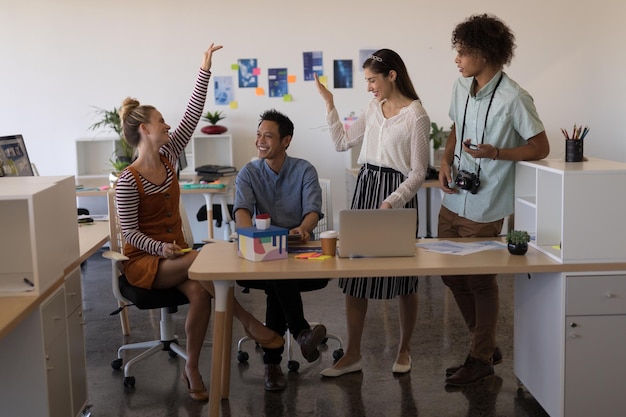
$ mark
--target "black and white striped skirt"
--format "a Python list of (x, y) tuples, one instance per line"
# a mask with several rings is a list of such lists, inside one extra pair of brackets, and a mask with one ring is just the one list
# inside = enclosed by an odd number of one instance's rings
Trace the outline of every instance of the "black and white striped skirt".
[[(358, 176), (355, 191), (352, 201), (351, 209), (378, 209), (385, 198), (398, 188), (405, 178), (403, 174), (393, 169), (375, 166), (370, 164), (366, 164), (361, 167)], [(356, 278), (340, 278), (338, 284), (345, 294), (360, 298), (381, 299), (390, 299), (400, 295), (405, 295), (417, 292), (418, 286), (418, 276), (404, 276), (402, 277), (378, 277)], [(404, 207), (417, 209), (417, 193)], [(416, 237), (417, 235), (417, 225), (416, 223)]]

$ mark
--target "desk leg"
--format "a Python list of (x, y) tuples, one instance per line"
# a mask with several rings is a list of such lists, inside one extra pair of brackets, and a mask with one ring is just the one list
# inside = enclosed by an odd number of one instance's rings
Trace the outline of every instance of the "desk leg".
[(206, 209), (207, 213), (208, 231), (208, 239), (214, 239), (213, 220), (213, 197), (212, 193), (204, 193), (203, 195), (205, 199)]
[(219, 415), (222, 388), (221, 383), (223, 379), (224, 355), (224, 347), (226, 343), (226, 331), (228, 304), (228, 297), (233, 294), (232, 290), (233, 283), (230, 281), (214, 281), (215, 293), (215, 310), (213, 340), (213, 350), (211, 366), (211, 380), (209, 390), (209, 417), (218, 417)]
[(226, 315), (224, 320), (225, 324), (223, 346), (223, 350), (224, 354), (222, 362), (221, 397), (223, 399), (228, 399), (229, 395), (230, 381), (230, 374), (232, 355), (232, 328), (233, 316), (234, 294), (234, 286), (230, 284), (228, 292), (226, 310)]
[(426, 199), (426, 237), (428, 238), (432, 238), (431, 223), (431, 188), (427, 188), (425, 189)]

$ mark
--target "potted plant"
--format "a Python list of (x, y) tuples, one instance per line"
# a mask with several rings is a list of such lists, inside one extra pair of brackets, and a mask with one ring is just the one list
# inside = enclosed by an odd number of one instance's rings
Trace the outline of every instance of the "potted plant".
[(529, 234), (525, 231), (521, 230), (511, 230), (506, 234), (507, 246), (508, 250), (511, 254), (518, 255), (522, 255), (526, 253), (528, 248), (528, 243), (531, 239)]
[(440, 166), (440, 162), (443, 155), (443, 149), (441, 149), (450, 133), (450, 130), (444, 130), (444, 128), (439, 126), (436, 122), (431, 122), (431, 129), (429, 137), (432, 143), (431, 156), (431, 166), (437, 168)]
[(112, 156), (109, 161), (114, 171), (114, 175), (118, 174), (132, 162), (134, 151), (133, 147), (128, 144), (124, 138), (122, 126), (118, 108), (114, 107), (112, 110), (108, 110), (100, 108), (96, 108), (96, 113), (101, 116), (101, 119), (93, 124), (89, 128), (92, 130), (103, 128), (107, 128), (114, 131), (119, 138), (116, 142), (114, 154)]
[(222, 111), (216, 111), (212, 112), (208, 110), (207, 113), (201, 117), (211, 124), (202, 128), (201, 127), (201, 131), (206, 134), (220, 134), (225, 133), (228, 129), (224, 126), (216, 124), (221, 120), (226, 118)]

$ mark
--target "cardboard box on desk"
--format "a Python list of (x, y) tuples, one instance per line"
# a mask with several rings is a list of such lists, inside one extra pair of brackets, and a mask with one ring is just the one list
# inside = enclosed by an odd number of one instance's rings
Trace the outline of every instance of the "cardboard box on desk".
[(238, 250), (239, 256), (252, 261), (266, 261), (287, 258), (287, 238), (288, 230), (275, 226), (270, 226), (268, 229), (262, 230), (255, 227), (241, 228), (237, 230), (239, 236), (238, 241)]

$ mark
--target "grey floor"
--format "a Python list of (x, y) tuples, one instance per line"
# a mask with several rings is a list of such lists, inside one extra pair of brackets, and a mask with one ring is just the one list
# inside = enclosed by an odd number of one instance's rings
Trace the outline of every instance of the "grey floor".
[[(298, 353), (294, 358), (300, 362), (299, 372), (288, 372), (288, 388), (282, 392), (266, 392), (263, 387), (263, 366), (260, 353), (249, 342), (245, 347), (251, 358), (247, 364), (241, 364), (233, 357), (231, 375), (230, 398), (221, 402), (221, 416), (370, 416), (468, 416), (519, 417), (547, 415), (527, 391), (520, 390), (513, 369), (513, 288), (511, 276), (499, 276), (501, 296), (501, 312), (499, 326), (499, 344), (504, 354), (504, 362), (496, 367), (496, 376), (469, 388), (449, 389), (444, 384), (444, 369), (463, 360), (466, 354), (467, 334), (453, 299), (438, 276), (420, 278), (419, 318), (412, 345), (413, 370), (408, 374), (395, 377), (391, 371), (398, 341), (397, 301), (370, 301), (362, 347), (365, 366), (363, 372), (332, 379), (321, 379), (319, 372), (333, 363), (332, 353), (338, 346), (330, 340), (319, 361), (307, 364)], [(132, 389), (123, 387), (123, 371), (113, 371), (110, 365), (118, 346), (124, 342), (158, 338), (159, 315), (131, 309), (131, 336), (126, 338), (121, 335), (118, 317), (108, 315), (117, 306), (110, 290), (110, 264), (97, 253), (85, 263), (83, 282), (90, 413), (95, 417), (110, 416), (191, 417), (208, 415), (208, 406), (189, 399), (180, 377), (183, 367), (183, 361), (162, 351), (139, 364), (133, 370), (137, 385)], [(324, 290), (304, 294), (305, 310), (309, 320), (323, 322), (329, 331), (345, 338), (346, 332), (343, 295), (332, 280)], [(264, 313), (264, 298), (259, 290), (244, 295), (237, 290), (236, 295), (242, 304), (262, 320)], [(211, 348), (206, 346), (202, 359), (202, 370), (205, 382), (209, 381)], [(185, 308), (177, 314), (177, 331), (182, 337)], [(233, 332), (235, 339), (244, 335), (241, 325), (235, 321)], [(283, 370), (287, 373), (287, 360), (283, 358)]]

